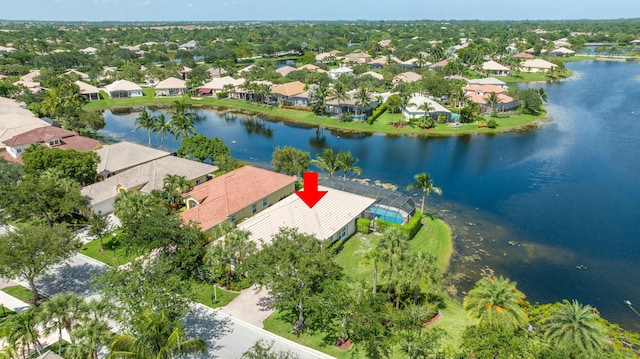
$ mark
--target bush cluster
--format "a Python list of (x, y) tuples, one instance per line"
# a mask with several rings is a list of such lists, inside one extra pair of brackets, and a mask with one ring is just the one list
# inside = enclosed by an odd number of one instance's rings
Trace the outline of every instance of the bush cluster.
[(375, 220), (376, 226), (376, 231), (383, 233), (387, 228), (392, 227), (398, 228), (404, 232), (407, 236), (407, 238), (412, 239), (417, 233), (420, 229), (422, 225), (421, 220), (422, 215), (420, 211), (416, 211), (414, 215), (407, 224), (403, 225), (398, 224), (386, 221), (379, 219), (379, 218)]
[(372, 114), (367, 120), (367, 123), (371, 125), (373, 122), (387, 110), (387, 106), (386, 103), (382, 103)]
[(371, 220), (366, 218), (358, 218), (356, 221), (356, 225), (358, 233), (368, 234), (370, 226)]

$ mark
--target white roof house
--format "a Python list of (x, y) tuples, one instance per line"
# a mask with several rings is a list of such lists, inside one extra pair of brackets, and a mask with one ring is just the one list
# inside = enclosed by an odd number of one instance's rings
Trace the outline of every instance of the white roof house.
[(88, 47), (83, 49), (77, 50), (80, 52), (87, 55), (94, 55), (97, 51), (99, 49), (92, 47)]
[(174, 77), (170, 77), (158, 83), (155, 87), (156, 96), (181, 96), (185, 94), (187, 88), (185, 80), (179, 79)]
[(551, 54), (557, 56), (567, 56), (575, 54), (575, 51), (568, 49), (564, 47), (560, 47), (549, 52)]
[(244, 78), (236, 79), (230, 76), (226, 76), (219, 78), (214, 78), (209, 82), (205, 84), (199, 88), (199, 92), (204, 94), (205, 93), (218, 92), (225, 91), (225, 85), (231, 85), (235, 87), (239, 86), (245, 83), (246, 80)]
[(123, 141), (109, 145), (105, 145), (95, 151), (98, 155), (100, 159), (97, 168), (97, 172), (105, 178), (124, 171), (138, 165), (170, 155), (169, 152), (130, 142)]
[(104, 87), (107, 92), (108, 92), (111, 98), (117, 98), (136, 97), (143, 96), (142, 89), (140, 86), (132, 82), (125, 80), (118, 80)]
[(296, 194), (291, 195), (251, 218), (238, 224), (238, 228), (247, 230), (251, 233), (249, 239), (257, 243), (263, 242), (267, 243), (271, 242), (273, 235), (278, 234), (280, 227), (297, 228), (299, 232), (311, 235), (320, 240), (332, 240), (345, 239), (356, 231), (355, 223), (356, 219), (362, 217), (364, 212), (375, 203), (375, 199), (321, 186), (319, 191), (329, 191), (313, 208), (309, 208)]
[(427, 103), (431, 109), (431, 110), (427, 112), (427, 115), (437, 121), (440, 115), (444, 115), (447, 121), (451, 118), (451, 112), (446, 108), (437, 102), (427, 97), (423, 96), (413, 96), (410, 100), (408, 106), (404, 108), (402, 112), (405, 117), (410, 119), (415, 118), (420, 118), (424, 117), (425, 113), (424, 109), (421, 108), (423, 104)]
[(487, 71), (493, 75), (500, 76), (505, 76), (509, 74), (509, 68), (501, 64), (496, 62), (496, 61), (491, 60), (482, 64), (482, 69), (483, 71)]
[(352, 68), (344, 66), (342, 66), (337, 68), (331, 69), (328, 72), (329, 77), (333, 80), (334, 80), (338, 79), (341, 75), (352, 76), (354, 72)]
[(81, 77), (82, 80), (88, 80), (90, 79), (88, 74), (83, 72), (78, 71), (73, 69), (72, 69), (65, 72), (63, 73), (66, 75), (71, 74), (75, 74)]
[(551, 69), (558, 66), (557, 65), (542, 59), (534, 59), (532, 60), (528, 60), (521, 63), (521, 66), (524, 72), (543, 72)]
[(359, 77), (365, 76), (368, 75), (379, 80), (383, 80), (384, 78), (384, 76), (382, 74), (371, 71), (367, 71), (359, 75)]
[(74, 83), (79, 87), (81, 95), (86, 99), (91, 100), (98, 100), (99, 98), (99, 88), (98, 88), (94, 86), (78, 80)]
[(288, 75), (289, 73), (297, 70), (295, 67), (287, 65), (286, 65), (274, 70), (278, 73), (284, 77)]

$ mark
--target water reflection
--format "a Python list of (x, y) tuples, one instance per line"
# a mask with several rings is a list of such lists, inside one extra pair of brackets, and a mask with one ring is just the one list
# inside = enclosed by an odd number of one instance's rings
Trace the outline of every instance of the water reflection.
[(241, 120), (241, 123), (245, 129), (248, 134), (257, 134), (263, 136), (267, 138), (273, 138), (274, 130), (263, 120), (255, 118), (245, 118)]

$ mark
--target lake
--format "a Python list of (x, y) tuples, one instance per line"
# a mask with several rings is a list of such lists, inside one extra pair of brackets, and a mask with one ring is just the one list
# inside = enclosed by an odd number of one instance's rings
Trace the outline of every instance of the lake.
[[(363, 171), (361, 177), (394, 184), (403, 189), (411, 182), (414, 174), (427, 171), (443, 191), (442, 197), (430, 196), (426, 208), (444, 218), (454, 229), (457, 254), (453, 257), (450, 281), (464, 294), (482, 274), (495, 273), (512, 278), (532, 302), (552, 302), (573, 298), (598, 308), (602, 316), (627, 328), (640, 331), (640, 319), (623, 303), (626, 299), (640, 306), (640, 63), (584, 61), (565, 64), (576, 73), (573, 78), (563, 82), (523, 85), (536, 88), (544, 87), (549, 96), (548, 115), (554, 120), (533, 131), (493, 135), (473, 135), (443, 138), (350, 134), (267, 120), (257, 117), (201, 111), (205, 119), (195, 125), (198, 133), (222, 138), (237, 159), (268, 166), (274, 146), (290, 145), (316, 154), (324, 148), (352, 151)], [(137, 113), (115, 115), (105, 111), (107, 126), (101, 133), (111, 138), (147, 143), (146, 130), (133, 131)], [(171, 149), (177, 148), (178, 143), (168, 138), (164, 144)], [(159, 145), (160, 139), (152, 137), (152, 143)]]

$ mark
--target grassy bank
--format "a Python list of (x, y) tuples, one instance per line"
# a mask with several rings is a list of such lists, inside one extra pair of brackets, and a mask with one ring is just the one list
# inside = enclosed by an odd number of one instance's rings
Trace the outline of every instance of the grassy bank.
[[(371, 265), (366, 259), (366, 255), (378, 242), (382, 235), (373, 233), (368, 235), (354, 234), (345, 244), (342, 250), (336, 257), (336, 262), (342, 266), (349, 281), (354, 282), (364, 281), (370, 285), (373, 277), (373, 269)], [(435, 255), (440, 266), (445, 271), (448, 267), (450, 258), (453, 252), (453, 246), (450, 228), (442, 221), (434, 217), (423, 217), (423, 227), (410, 243), (410, 250), (415, 251), (425, 251)], [(324, 352), (338, 358), (363, 358), (363, 355), (353, 355), (354, 349), (344, 351), (336, 348), (325, 340), (325, 334), (320, 332), (307, 332), (299, 336), (294, 335), (292, 325), (283, 320), (277, 311), (264, 322), (264, 328), (274, 333), (299, 343)], [(444, 346), (455, 348), (459, 342), (463, 331), (469, 323), (468, 317), (461, 304), (449, 298), (445, 297), (440, 319), (434, 325), (445, 329), (448, 334), (443, 341)], [(393, 357), (402, 357), (398, 351)]]
[[(405, 127), (397, 128), (391, 125), (400, 121), (402, 115), (398, 114), (385, 113), (371, 124), (359, 121), (350, 121), (342, 122), (327, 116), (318, 116), (308, 111), (280, 108), (245, 102), (240, 100), (205, 98), (191, 98), (185, 97), (186, 102), (196, 107), (213, 108), (223, 111), (227, 110), (250, 114), (258, 114), (271, 119), (293, 122), (303, 123), (313, 126), (319, 126), (349, 132), (358, 132), (381, 133), (396, 135), (438, 136), (485, 133), (496, 133), (510, 131), (527, 126), (544, 117), (545, 113), (537, 115), (519, 115), (503, 119), (496, 119), (499, 125), (497, 129), (478, 128), (476, 124), (468, 124), (452, 129), (448, 124), (438, 125), (428, 130), (420, 128), (414, 123), (407, 123)], [(95, 110), (152, 105), (168, 106), (178, 98), (157, 98), (149, 96), (143, 96), (134, 98), (92, 101), (83, 106), (85, 110)]]
[(20, 285), (14, 285), (16, 286), (11, 286), (3, 288), (2, 291), (16, 298), (25, 302), (26, 302), (34, 297), (32, 291)]

